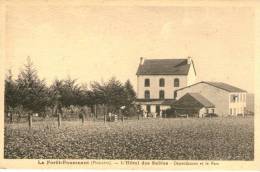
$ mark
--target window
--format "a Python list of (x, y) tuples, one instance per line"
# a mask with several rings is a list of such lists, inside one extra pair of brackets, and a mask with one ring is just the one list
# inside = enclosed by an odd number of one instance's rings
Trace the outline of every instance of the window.
[(213, 115), (215, 113), (215, 109), (213, 107), (212, 111)]
[(230, 115), (232, 115), (232, 108), (230, 108)]
[(164, 99), (164, 92), (165, 91), (161, 90), (159, 92), (159, 99)]
[(236, 115), (236, 108), (234, 108), (233, 111), (233, 115)]
[(150, 85), (150, 79), (145, 79), (145, 84), (144, 82), (145, 87), (149, 87)]
[(177, 78), (175, 79), (174, 80), (174, 87), (179, 87), (179, 79)]
[(207, 107), (206, 112), (207, 115), (209, 113), (209, 109)]
[(160, 87), (164, 87), (165, 85), (165, 81), (162, 77), (159, 81), (159, 85)]
[(234, 95), (230, 95), (230, 102), (236, 102), (236, 97), (238, 96)]
[(145, 94), (145, 99), (150, 99), (150, 91), (146, 90), (144, 94)]

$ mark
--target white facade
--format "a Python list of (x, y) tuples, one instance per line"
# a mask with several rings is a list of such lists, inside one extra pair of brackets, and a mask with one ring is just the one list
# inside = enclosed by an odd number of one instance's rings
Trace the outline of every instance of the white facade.
[[(244, 110), (246, 106), (246, 92), (229, 92), (220, 88), (215, 87), (206, 83), (201, 82), (186, 88), (177, 91), (177, 99), (178, 99), (187, 93), (199, 93), (206, 98), (215, 105), (216, 109), (215, 113), (219, 115), (220, 116), (226, 116), (231, 115), (236, 116), (239, 114), (244, 114)], [(237, 97), (235, 99), (234, 101), (231, 97), (233, 96)]]
[[(163, 91), (164, 93), (164, 98), (162, 99), (174, 99), (175, 95), (174, 94), (175, 91), (181, 88), (195, 83), (196, 81), (196, 75), (193, 63), (191, 59), (189, 59), (190, 61), (190, 67), (187, 75), (137, 75), (137, 98), (140, 99), (146, 99), (145, 95), (145, 91), (149, 91), (150, 96), (148, 100), (151, 99), (161, 99), (159, 94), (161, 94), (158, 92)], [(160, 105), (160, 103), (156, 102), (150, 102), (148, 103), (140, 103), (142, 110), (146, 111), (150, 111), (151, 113), (155, 113), (156, 111), (156, 105), (158, 109), (158, 104), (160, 109), (161, 110), (165, 110), (171, 106), (164, 105)], [(177, 86), (174, 85), (174, 80), (176, 79), (180, 80), (179, 81), (179, 85)], [(150, 86), (145, 86), (145, 79), (149, 79), (150, 84), (148, 85)], [(160, 79), (164, 79), (164, 85), (162, 88), (160, 85)], [(149, 105), (149, 109), (147, 109), (148, 107)]]
[(243, 93), (239, 92), (235, 92), (237, 93), (229, 93), (229, 114), (233, 116), (237, 116), (238, 114), (242, 114), (242, 116), (245, 112), (246, 104), (246, 93), (242, 92)]
[(195, 83), (196, 83), (196, 75), (193, 63), (193, 61), (189, 70), (189, 72), (187, 76), (187, 86), (191, 85)]
[[(137, 84), (138, 82), (137, 91), (137, 98), (140, 99), (144, 99), (145, 97), (145, 93), (143, 93), (147, 90), (150, 91), (150, 99), (159, 99), (159, 91), (162, 90), (165, 92), (165, 99), (174, 99), (174, 91), (183, 87), (187, 86), (187, 76), (183, 75), (165, 75), (167, 76), (161, 75), (140, 75), (142, 76), (137, 76)], [(164, 87), (160, 87), (159, 85), (159, 81), (160, 79), (164, 79), (165, 81), (165, 85)], [(179, 79), (179, 87), (174, 87), (174, 79)], [(150, 86), (146, 87), (145, 86), (145, 79), (149, 79), (150, 81)]]

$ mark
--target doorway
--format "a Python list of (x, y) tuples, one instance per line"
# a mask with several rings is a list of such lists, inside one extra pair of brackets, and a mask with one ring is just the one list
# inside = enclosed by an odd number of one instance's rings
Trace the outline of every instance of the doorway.
[(159, 114), (160, 114), (160, 105), (156, 105), (156, 113)]
[(151, 106), (150, 105), (146, 105), (146, 109), (147, 113), (150, 113), (151, 111)]

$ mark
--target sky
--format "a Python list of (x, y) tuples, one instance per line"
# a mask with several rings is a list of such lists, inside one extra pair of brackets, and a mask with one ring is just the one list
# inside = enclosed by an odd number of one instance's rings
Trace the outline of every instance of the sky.
[(6, 11), (6, 41), (5, 48), (6, 52), (5, 63), (6, 70), (11, 69), (14, 75), (18, 74), (29, 55), (41, 78), (45, 78), (49, 85), (55, 78), (62, 79), (69, 77), (78, 79), (78, 83), (88, 83), (92, 81), (107, 80), (114, 76), (123, 82), (129, 79), (136, 89), (136, 73), (140, 57), (153, 59), (168, 58), (185, 58), (191, 56), (195, 64), (198, 81), (216, 81), (225, 82), (254, 93), (254, 11), (248, 7), (221, 7), (145, 6), (68, 6), (46, 5), (37, 6), (9, 5)]

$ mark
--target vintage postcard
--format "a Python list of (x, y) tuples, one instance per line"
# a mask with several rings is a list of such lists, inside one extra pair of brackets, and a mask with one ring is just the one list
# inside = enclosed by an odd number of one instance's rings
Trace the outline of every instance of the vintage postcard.
[(259, 83), (260, 29), (260, 10), (258, 1), (114, 1), (19, 0), (0, 0), (0, 28), (1, 84), (0, 131), (1, 149), (0, 168), (71, 168), (94, 169), (166, 169), (170, 170), (183, 169), (231, 169), (250, 170), (259, 169), (259, 128)]

